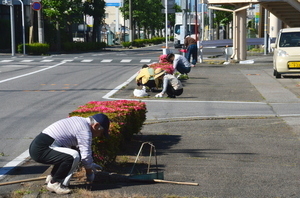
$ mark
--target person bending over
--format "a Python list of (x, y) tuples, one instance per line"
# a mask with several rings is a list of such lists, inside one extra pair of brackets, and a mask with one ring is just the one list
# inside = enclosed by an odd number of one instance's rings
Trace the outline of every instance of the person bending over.
[(40, 163), (54, 165), (50, 175), (46, 177), (47, 189), (58, 194), (67, 194), (71, 192), (68, 188), (70, 180), (80, 161), (81, 161), (86, 171), (87, 182), (93, 182), (95, 175), (96, 168), (102, 168), (93, 162), (92, 151), (91, 144), (92, 146), (92, 139), (96, 137), (109, 137), (108, 133), (110, 122), (108, 118), (105, 114), (96, 114), (88, 118), (76, 117), (77, 116), (62, 119), (52, 124), (43, 130), (32, 142), (29, 148), (29, 152), (32, 159)]

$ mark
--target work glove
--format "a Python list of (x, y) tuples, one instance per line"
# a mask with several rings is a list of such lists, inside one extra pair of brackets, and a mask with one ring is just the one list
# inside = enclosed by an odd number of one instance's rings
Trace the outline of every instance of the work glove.
[(95, 163), (92, 164), (92, 169), (95, 174), (97, 171), (98, 170), (103, 170), (103, 167)]
[(86, 181), (92, 183), (94, 181), (95, 177), (95, 175), (93, 171), (91, 174), (86, 174), (86, 179), (87, 177)]

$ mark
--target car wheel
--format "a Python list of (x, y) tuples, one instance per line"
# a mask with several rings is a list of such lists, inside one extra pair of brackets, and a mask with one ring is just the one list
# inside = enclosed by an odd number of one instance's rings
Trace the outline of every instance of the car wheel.
[(277, 78), (281, 78), (281, 74), (276, 71), (278, 70), (274, 70), (273, 75)]

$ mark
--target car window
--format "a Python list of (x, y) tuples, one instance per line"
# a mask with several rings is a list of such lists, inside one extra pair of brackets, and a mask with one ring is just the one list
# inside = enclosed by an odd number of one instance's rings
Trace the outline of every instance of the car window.
[(300, 48), (300, 32), (288, 32), (286, 33), (281, 33), (280, 39), (279, 42), (279, 47), (295, 47), (299, 46)]

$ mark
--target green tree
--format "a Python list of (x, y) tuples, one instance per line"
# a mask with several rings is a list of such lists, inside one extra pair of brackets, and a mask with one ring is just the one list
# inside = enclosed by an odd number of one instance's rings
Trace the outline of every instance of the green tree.
[[(84, 3), (84, 13), (89, 15), (93, 17), (94, 21), (93, 26), (92, 41), (96, 43), (97, 37), (99, 34), (99, 30), (101, 26), (102, 24), (103, 26), (103, 20), (105, 16), (105, 1), (103, 0), (86, 0)], [(98, 42), (100, 42), (100, 39), (98, 39)]]
[[(231, 12), (216, 10), (214, 11), (215, 15), (214, 22), (216, 23), (217, 37), (218, 40), (219, 38), (219, 29), (220, 25), (224, 25), (225, 27), (225, 32), (228, 32), (229, 28), (229, 23), (233, 21), (233, 13)], [(221, 8), (224, 8), (232, 10), (234, 9), (234, 6), (222, 5)]]
[[(72, 41), (72, 24), (74, 23), (81, 22), (82, 20), (82, 12), (83, 10), (82, 5), (82, 1), (80, 0), (43, 0), (43, 12), (45, 16), (44, 18), (50, 22), (50, 23), (55, 24), (56, 32), (57, 32), (56, 37), (57, 50), (60, 51), (61, 49), (61, 31), (67, 32), (67, 36), (66, 41)], [(65, 41), (65, 39), (62, 40)]]
[[(163, 7), (161, 1), (162, 0), (132, 0), (132, 9), (133, 29), (138, 29), (138, 36), (140, 31), (141, 26), (142, 27), (144, 28), (144, 33), (148, 35), (150, 31), (152, 36), (154, 35), (155, 29), (157, 30), (161, 30), (164, 23), (164, 16), (162, 12), (161, 14), (161, 10)], [(129, 19), (129, 0), (124, 0), (124, 6), (120, 9), (125, 19)]]

